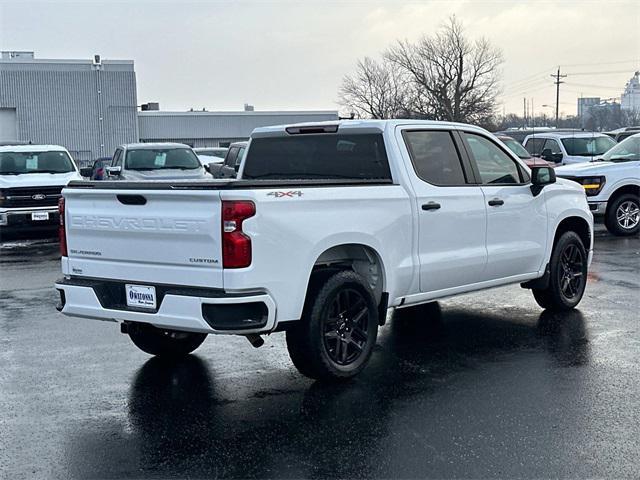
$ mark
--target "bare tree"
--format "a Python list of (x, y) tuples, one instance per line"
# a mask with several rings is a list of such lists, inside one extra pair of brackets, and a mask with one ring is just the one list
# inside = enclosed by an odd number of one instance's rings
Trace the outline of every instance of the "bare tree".
[(385, 60), (378, 62), (366, 56), (363, 60), (359, 60), (354, 74), (345, 76), (339, 91), (339, 100), (342, 105), (353, 111), (360, 117), (368, 117), (379, 119), (396, 118), (404, 115), (410, 92), (410, 85), (396, 66), (390, 62)]
[(503, 61), (500, 50), (492, 46), (489, 41), (483, 38), (473, 41), (465, 37), (462, 25), (455, 17), (451, 17), (448, 23), (442, 27), (441, 31), (430, 37), (425, 36), (415, 44), (407, 41), (399, 41), (386, 52), (385, 58), (406, 73), (412, 85), (412, 89), (415, 93), (411, 109), (419, 116), (444, 120), (478, 123), (485, 121), (493, 115), (499, 90), (499, 69)]

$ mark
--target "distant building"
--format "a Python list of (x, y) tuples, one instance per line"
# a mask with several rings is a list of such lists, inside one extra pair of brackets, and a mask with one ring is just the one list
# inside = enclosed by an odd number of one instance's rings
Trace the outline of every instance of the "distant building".
[(249, 110), (234, 112), (189, 111), (185, 112), (155, 111), (149, 110), (138, 112), (140, 138), (141, 142), (159, 142), (168, 141), (185, 143), (193, 147), (218, 146), (227, 146), (232, 142), (248, 139), (253, 129), (258, 127), (305, 122), (317, 122), (338, 119), (338, 111), (257, 111)]
[(44, 144), (55, 144), (65, 146), (82, 166), (99, 157), (112, 155), (117, 146), (125, 143), (159, 141), (179, 141), (194, 146), (224, 146), (234, 141), (247, 139), (255, 127), (303, 122), (315, 122), (338, 119), (338, 111), (254, 111), (253, 105), (246, 104), (241, 112), (210, 112), (206, 111), (172, 112), (161, 111), (159, 102), (144, 103), (138, 112), (136, 77), (133, 60), (103, 60), (97, 55), (91, 60), (61, 60), (37, 59), (32, 51), (3, 51), (0, 55), (0, 141), (20, 141)]
[(57, 144), (66, 147), (77, 161), (84, 163), (101, 156), (110, 155), (118, 144), (137, 141), (138, 135), (136, 85), (134, 62), (130, 60), (103, 60), (98, 56), (91, 60), (63, 60), (37, 59), (33, 52), (2, 52), (0, 59), (0, 141), (14, 140), (45, 144)]
[(621, 96), (621, 107), (623, 110), (634, 111), (640, 111), (640, 71), (636, 71), (633, 77), (627, 82), (624, 93)]
[(577, 115), (582, 119), (584, 115), (586, 115), (591, 107), (599, 104), (601, 100), (600, 97), (582, 97), (577, 99)]

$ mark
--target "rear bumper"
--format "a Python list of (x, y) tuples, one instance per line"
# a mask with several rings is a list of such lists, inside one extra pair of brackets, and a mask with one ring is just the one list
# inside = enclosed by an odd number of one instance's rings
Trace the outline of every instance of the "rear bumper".
[(242, 334), (271, 332), (275, 327), (276, 305), (271, 296), (264, 292), (253, 292), (231, 293), (213, 289), (193, 289), (179, 286), (155, 285), (158, 298), (158, 305), (156, 311), (146, 311), (135, 308), (127, 307), (123, 296), (125, 282), (70, 277), (58, 280), (55, 285), (60, 294), (60, 304), (56, 307), (62, 314), (73, 317), (120, 322), (138, 322), (151, 324), (158, 327), (176, 330), (217, 334)]

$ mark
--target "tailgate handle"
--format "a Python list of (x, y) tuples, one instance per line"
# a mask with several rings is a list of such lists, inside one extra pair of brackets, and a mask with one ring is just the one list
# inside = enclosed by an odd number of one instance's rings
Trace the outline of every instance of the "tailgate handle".
[(116, 196), (120, 203), (127, 205), (144, 205), (148, 202), (145, 197), (141, 195), (120, 194)]

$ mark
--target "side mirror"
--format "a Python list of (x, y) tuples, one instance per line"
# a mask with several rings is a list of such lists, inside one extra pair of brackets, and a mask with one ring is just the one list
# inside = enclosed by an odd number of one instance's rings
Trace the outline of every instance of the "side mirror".
[(563, 155), (562, 153), (552, 153), (551, 149), (544, 149), (541, 154), (540, 157), (544, 160), (556, 163), (558, 163), (562, 161)]
[(93, 174), (93, 168), (91, 167), (85, 167), (80, 169), (80, 174), (82, 177), (91, 178)]
[(546, 166), (535, 166), (531, 168), (531, 184), (532, 182), (531, 190), (534, 196), (538, 195), (544, 187), (544, 186), (552, 184), (556, 182), (556, 176), (555, 171), (552, 167)]
[(120, 166), (116, 166), (112, 167), (106, 167), (106, 171), (108, 176), (120, 176), (122, 169), (122, 167)]
[(210, 165), (208, 164), (204, 164), (203, 167), (207, 173), (211, 174), (211, 172)]

